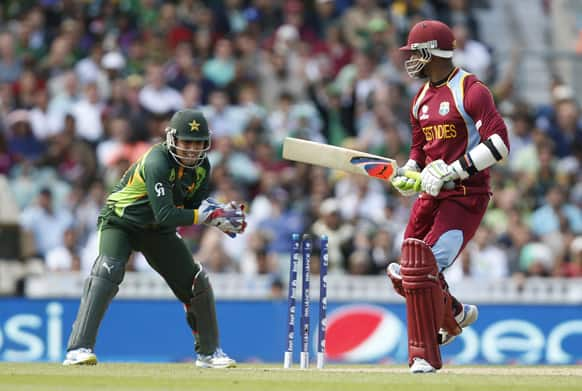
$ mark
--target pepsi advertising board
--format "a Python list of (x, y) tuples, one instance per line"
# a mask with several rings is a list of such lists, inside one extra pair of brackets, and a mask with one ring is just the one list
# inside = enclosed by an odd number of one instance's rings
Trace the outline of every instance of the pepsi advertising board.
[[(480, 305), (479, 319), (451, 344), (443, 348), (444, 362), (462, 364), (571, 364), (582, 363), (582, 306), (530, 305)], [(186, 324), (183, 308), (179, 302), (164, 300), (114, 300), (102, 323), (95, 349), (100, 361), (176, 362), (193, 360), (193, 338)], [(342, 363), (405, 363), (407, 358), (405, 307), (400, 304), (330, 303), (328, 310), (327, 361)], [(59, 361), (63, 359), (67, 340), (79, 304), (78, 300), (48, 300), (0, 299), (0, 361)], [(282, 362), (286, 338), (287, 306), (285, 300), (277, 301), (219, 301), (217, 305), (222, 346), (229, 355), (241, 362)], [(313, 359), (317, 332), (317, 316), (312, 316), (311, 332)], [(298, 361), (299, 338), (296, 338), (294, 363)], [(317, 314), (317, 303), (312, 303), (311, 314)]]

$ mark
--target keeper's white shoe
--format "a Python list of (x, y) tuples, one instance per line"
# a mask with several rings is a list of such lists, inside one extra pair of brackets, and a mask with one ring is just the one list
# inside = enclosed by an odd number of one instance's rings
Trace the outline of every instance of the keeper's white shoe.
[(84, 348), (80, 348), (67, 352), (65, 359), (63, 362), (63, 366), (80, 365), (97, 365), (97, 356), (93, 353), (92, 349)]
[(195, 365), (200, 368), (232, 368), (236, 367), (236, 361), (231, 358), (222, 351), (222, 349), (218, 348), (213, 355), (198, 355)]
[[(468, 304), (463, 304), (463, 310), (459, 314), (455, 316), (455, 319), (461, 328), (465, 328), (469, 326), (475, 322), (478, 318), (478, 310), (477, 306)], [(451, 343), (457, 336), (453, 336), (447, 333), (447, 331), (443, 329), (439, 329), (439, 335), (440, 345), (446, 345)]]
[(413, 357), (413, 363), (410, 368), (410, 372), (414, 374), (421, 373), (419, 374), (430, 373), (435, 373), (436, 369), (424, 359), (415, 357), (414, 359)]

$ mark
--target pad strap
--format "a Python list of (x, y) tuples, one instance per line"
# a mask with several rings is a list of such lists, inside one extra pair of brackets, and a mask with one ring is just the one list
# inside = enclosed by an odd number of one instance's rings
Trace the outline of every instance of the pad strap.
[(441, 327), (446, 330), (448, 334), (456, 336), (460, 334), (462, 330), (455, 318), (455, 316), (463, 310), (462, 305), (450, 292), (446, 281), (444, 275), (440, 272), (439, 279), (443, 290), (444, 300), (444, 311), (443, 322)]
[(403, 286), (402, 282), (402, 277), (400, 274), (400, 264), (392, 263), (387, 267), (386, 272), (392, 284), (395, 291), (402, 297), (406, 297)]

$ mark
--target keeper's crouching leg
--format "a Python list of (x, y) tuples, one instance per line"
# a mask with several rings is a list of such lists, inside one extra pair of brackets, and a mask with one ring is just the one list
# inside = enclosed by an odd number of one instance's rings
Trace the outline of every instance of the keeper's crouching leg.
[(186, 319), (193, 332), (196, 342), (195, 350), (198, 354), (205, 355), (213, 354), (219, 346), (219, 335), (213, 290), (207, 275), (203, 268), (199, 265), (200, 269), (194, 278), (192, 288), (192, 292), (193, 296), (188, 304), (186, 304)]
[(90, 275), (85, 282), (83, 294), (77, 316), (67, 346), (67, 351), (82, 348), (88, 348), (93, 349), (94, 347), (99, 326), (110, 303), (113, 298), (118, 292), (119, 286), (123, 279), (125, 271), (125, 262), (101, 254), (96, 260), (92, 268)]

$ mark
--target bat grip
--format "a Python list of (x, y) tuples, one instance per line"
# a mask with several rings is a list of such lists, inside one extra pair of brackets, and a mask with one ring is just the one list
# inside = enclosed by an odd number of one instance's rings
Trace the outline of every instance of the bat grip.
[[(398, 168), (397, 171), (397, 175), (401, 176), (405, 176), (407, 177), (415, 180), (420, 179), (421, 175), (420, 172), (415, 171), (411, 170), (406, 170), (402, 168)], [(454, 189), (456, 185), (455, 185), (454, 181), (447, 181), (443, 186), (443, 188), (449, 190)]]

